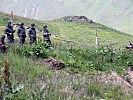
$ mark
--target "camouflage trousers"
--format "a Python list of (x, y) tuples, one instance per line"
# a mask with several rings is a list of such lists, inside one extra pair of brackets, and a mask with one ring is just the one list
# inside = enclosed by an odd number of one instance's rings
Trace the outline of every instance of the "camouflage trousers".
[(14, 37), (14, 35), (7, 35), (7, 41), (8, 43), (13, 44), (15, 42)]
[(46, 40), (43, 41), (46, 42), (49, 44), (51, 44), (52, 43), (50, 39)]
[(30, 37), (30, 43), (31, 45), (35, 43), (36, 43), (36, 37)]
[(21, 36), (19, 37), (20, 41), (19, 43), (22, 45), (26, 44), (25, 43), (26, 36)]

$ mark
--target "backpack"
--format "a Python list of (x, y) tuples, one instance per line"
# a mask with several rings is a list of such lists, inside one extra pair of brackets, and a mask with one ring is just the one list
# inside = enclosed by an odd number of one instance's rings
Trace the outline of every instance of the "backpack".
[(0, 42), (0, 46), (4, 45), (2, 44), (4, 43)]

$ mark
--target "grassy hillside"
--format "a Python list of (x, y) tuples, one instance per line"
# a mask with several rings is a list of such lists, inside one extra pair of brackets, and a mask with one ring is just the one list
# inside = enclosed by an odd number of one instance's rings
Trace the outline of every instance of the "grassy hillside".
[(120, 47), (124, 48), (128, 41), (131, 40), (132, 42), (132, 36), (124, 34), (124, 33), (118, 31), (111, 28), (105, 26), (98, 23), (88, 24), (90, 23), (77, 22), (79, 23), (74, 22), (74, 23), (62, 21), (60, 20), (56, 20), (48, 22), (51, 26), (52, 25), (56, 26), (58, 30), (57, 29), (57, 34), (59, 34), (59, 37), (66, 40), (74, 42), (74, 45), (78, 45), (82, 47), (86, 47), (95, 46), (96, 31), (96, 29), (98, 34), (99, 40), (99, 45), (104, 45), (108, 46), (106, 45), (113, 47)]
[[(133, 40), (132, 36), (128, 35), (111, 28), (98, 23), (92, 23), (92, 24), (85, 22), (79, 21), (81, 22), (67, 22), (64, 20), (62, 20), (66, 18), (65, 17), (59, 20), (47, 21), (39, 21), (30, 19), (26, 19), (21, 17), (15, 17), (14, 20), (15, 23), (24, 22), (26, 25), (27, 26), (34, 22), (35, 23), (37, 24), (37, 29), (42, 29), (43, 25), (48, 25), (49, 27), (50, 32), (54, 35), (58, 35), (58, 37), (54, 37), (53, 36), (55, 43), (57, 39), (58, 42), (64, 42), (66, 43), (70, 41), (71, 46), (72, 45), (84, 47), (91, 47), (95, 46), (95, 45), (96, 29), (98, 34), (99, 40), (99, 45), (103, 46), (101, 45), (107, 46), (107, 45), (112, 47), (119, 48), (119, 47), (124, 48), (128, 41), (133, 41)], [(7, 22), (10, 18), (10, 16), (6, 14), (0, 13), (1, 22), (0, 23), (1, 27), (0, 27), (2, 32)], [(41, 33), (38, 33), (39, 38), (41, 35), (42, 37)], [(28, 20), (30, 21), (27, 21)]]
[[(40, 43), (32, 47), (28, 44), (28, 36), (27, 41), (25, 46), (21, 46), (17, 44), (18, 39), (15, 34), (16, 43), (13, 45), (6, 44), (10, 47), (8, 52), (4, 54), (0, 53), (0, 63), (1, 73), (3, 70), (3, 59), (7, 59), (9, 63), (9, 67), (11, 76), (10, 75), (10, 80), (13, 86), (18, 82), (25, 86), (22, 90), (16, 94), (12, 96), (12, 100), (16, 100), (20, 99), (27, 100), (60, 100), (58, 99), (65, 100), (69, 99), (71, 100), (75, 100), (79, 99), (83, 100), (108, 99), (122, 99), (127, 100), (132, 98), (132, 94), (131, 89), (129, 89), (127, 85), (125, 90), (124, 85), (119, 83), (115, 84), (112, 82), (113, 78), (109, 79), (110, 73), (113, 71), (117, 72), (121, 75), (126, 76), (127, 74), (125, 70), (127, 70), (129, 65), (132, 65), (132, 60), (133, 52), (124, 50), (124, 46), (129, 40), (133, 42), (132, 36), (125, 34), (113, 29), (97, 23), (89, 24), (91, 23), (83, 23), (82, 21), (76, 22), (67, 22), (62, 20), (66, 18), (63, 18), (58, 20), (48, 21), (39, 21), (30, 19), (26, 19), (21, 17), (15, 16), (14, 22), (19, 23), (17, 22), (23, 21), (27, 27), (30, 23), (36, 23), (36, 28), (41, 29), (44, 24), (47, 24), (51, 33), (59, 36), (57, 37), (52, 36), (53, 46), (49, 49), (45, 49), (43, 44)], [(60, 71), (49, 70), (48, 68), (40, 63), (40, 61), (43, 61), (45, 57), (42, 57), (42, 53), (47, 56), (51, 56), (64, 62), (66, 66), (66, 68)], [(10, 18), (10, 16), (4, 13), (0, 13), (0, 34), (2, 34), (4, 28), (7, 22)], [(102, 46), (105, 48), (99, 48), (96, 54), (95, 43), (95, 29), (97, 27), (100, 44)], [(41, 54), (37, 56), (34, 51), (38, 50), (42, 52)], [(38, 40), (42, 37), (41, 33), (37, 32)], [(108, 49), (107, 44), (109, 47), (113, 46), (113, 51)], [(125, 80), (129, 78), (124, 77)]]
[[(131, 0), (126, 0), (128, 1), (122, 0), (81, 0), (40, 0), (29, 0), (28, 2), (25, 0), (4, 0), (0, 2), (0, 10), (6, 12), (10, 13), (11, 9), (16, 14), (26, 17), (38, 19), (46, 19), (61, 18), (62, 16), (77, 15), (84, 15), (88, 17), (89, 18), (101, 23), (119, 30), (126, 33), (132, 34), (133, 30), (133, 5), (133, 1)], [(9, 5), (5, 7), (6, 4), (8, 4)]]

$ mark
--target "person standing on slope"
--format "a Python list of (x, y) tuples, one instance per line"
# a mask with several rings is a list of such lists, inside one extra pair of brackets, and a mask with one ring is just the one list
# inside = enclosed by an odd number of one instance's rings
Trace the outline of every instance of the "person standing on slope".
[(6, 52), (6, 51), (8, 47), (6, 46), (5, 45), (5, 35), (2, 35), (0, 38), (0, 51), (2, 52)]
[(44, 26), (42, 32), (43, 32), (44, 42), (46, 42), (50, 44), (51, 44), (51, 40), (50, 39), (51, 33), (48, 31), (47, 26)]
[(34, 23), (30, 25), (32, 26), (30, 27), (29, 28), (28, 35), (30, 39), (30, 43), (31, 45), (35, 43), (36, 43), (36, 33), (35, 24)]
[(5, 29), (4, 32), (7, 36), (7, 39), (8, 43), (13, 44), (15, 42), (14, 38), (14, 34), (15, 30), (13, 30), (13, 25), (11, 21), (8, 21), (8, 24)]
[(17, 32), (18, 36), (20, 40), (20, 44), (23, 45), (25, 44), (26, 32), (24, 25), (25, 24), (21, 22)]

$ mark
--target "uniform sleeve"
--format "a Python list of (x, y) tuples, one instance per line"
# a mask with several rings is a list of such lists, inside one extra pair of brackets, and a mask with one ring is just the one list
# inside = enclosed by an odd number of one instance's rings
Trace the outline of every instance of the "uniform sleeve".
[(20, 36), (20, 31), (22, 30), (18, 29), (17, 31), (17, 35)]
[(30, 36), (32, 31), (33, 30), (29, 29), (28, 34)]
[(4, 32), (5, 34), (9, 34), (10, 33), (8, 29), (9, 28), (5, 28)]
[(47, 33), (51, 33), (48, 31), (47, 29)]

